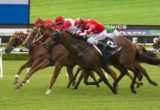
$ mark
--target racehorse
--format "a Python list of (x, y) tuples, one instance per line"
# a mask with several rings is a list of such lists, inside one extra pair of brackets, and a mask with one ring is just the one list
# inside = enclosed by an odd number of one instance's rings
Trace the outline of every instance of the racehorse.
[[(143, 73), (151, 84), (156, 86), (157, 84), (157, 83), (151, 80), (146, 72), (136, 60), (137, 51), (135, 45), (130, 41), (129, 40), (122, 37), (115, 37), (114, 40), (118, 43), (116, 44), (122, 47), (122, 50), (114, 55), (110, 56), (109, 61), (108, 59), (109, 64), (111, 64), (117, 68), (120, 72), (121, 73), (119, 77), (115, 81), (113, 85), (115, 90), (117, 87), (117, 85), (120, 79), (126, 74), (127, 74), (127, 69), (133, 71), (134, 75), (134, 77), (130, 87), (131, 87), (131, 91), (134, 93), (136, 93), (136, 91), (134, 89), (134, 84), (137, 77), (140, 72)], [(54, 31), (54, 34), (53, 32), (52, 37), (54, 42), (58, 41), (58, 42), (63, 44), (69, 51), (73, 56), (76, 60), (77, 57), (77, 62), (80, 66), (84, 68), (91, 69), (95, 70), (97, 72), (93, 67), (98, 66), (100, 66), (101, 57), (100, 54), (98, 54), (94, 47), (85, 42), (85, 41), (77, 39), (77, 36), (75, 36), (63, 30), (61, 31)], [(78, 58), (84, 59), (78, 62)], [(125, 54), (129, 51), (131, 51), (127, 54)], [(96, 60), (97, 62), (95, 62), (95, 58)], [(98, 62), (98, 64), (96, 63)], [(104, 80), (103, 78), (102, 80)], [(90, 57), (87, 57), (88, 56)], [(97, 59), (98, 57), (98, 60)], [(91, 66), (88, 66), (89, 65)]]
[[(47, 94), (49, 94), (51, 91), (51, 89), (63, 65), (67, 67), (67, 72), (69, 75), (70, 82), (69, 83), (67, 86), (68, 87), (70, 87), (71, 80), (73, 76), (72, 72), (74, 65), (75, 67), (75, 62), (70, 57), (68, 53), (65, 48), (61, 45), (58, 45), (52, 48), (51, 47), (52, 56), (48, 55), (48, 50), (43, 47), (41, 42), (40, 41), (35, 44), (37, 45), (35, 45), (30, 48), (29, 49), (29, 57), (26, 63), (21, 66), (17, 74), (16, 74), (14, 83), (16, 86), (16, 88), (19, 88), (24, 85), (26, 81), (30, 78), (32, 74), (41, 69), (50, 66), (55, 65), (55, 68), (54, 73), (51, 80), (49, 88), (46, 93)], [(10, 39), (5, 49), (6, 54), (7, 53), (10, 53), (13, 49), (19, 45), (21, 45), (24, 41), (28, 35), (28, 33), (26, 34), (22, 32), (15, 32)], [(30, 71), (28, 73), (23, 81), (18, 84), (18, 82), (19, 76), (23, 69), (28, 68), (26, 67), (31, 67)], [(76, 82), (72, 81), (73, 85)], [(96, 82), (94, 75), (93, 78)]]

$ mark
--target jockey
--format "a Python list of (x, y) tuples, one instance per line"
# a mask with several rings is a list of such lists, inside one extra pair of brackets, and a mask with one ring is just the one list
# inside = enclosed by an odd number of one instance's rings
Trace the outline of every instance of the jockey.
[(43, 22), (43, 26), (46, 27), (53, 27), (54, 23), (53, 21), (49, 19), (45, 19)]
[(119, 33), (116, 29), (109, 25), (105, 25), (106, 30), (107, 34), (107, 36), (111, 37), (115, 36), (119, 36)]
[(70, 32), (70, 33), (74, 33), (77, 29), (76, 25), (75, 27), (74, 24), (74, 20), (70, 18), (64, 18), (63, 16), (59, 16), (57, 17), (56, 17), (54, 25), (55, 30), (56, 29), (64, 29)]
[(39, 18), (37, 18), (34, 23), (34, 26), (40, 26), (38, 25), (43, 24), (44, 20), (43, 22), (43, 19)]
[[(106, 29), (105, 28), (101, 23), (94, 20), (90, 20), (90, 19), (85, 21), (80, 18), (77, 18), (75, 21), (74, 25), (78, 27), (80, 30), (77, 32), (75, 32), (81, 36), (85, 36), (84, 35), (88, 37), (87, 42), (94, 45), (98, 45), (99, 44), (104, 46), (103, 57), (103, 61), (106, 61), (107, 56), (105, 51), (107, 46), (108, 47), (109, 47), (111, 51), (110, 50), (109, 54), (113, 54), (120, 50), (120, 49), (116, 44), (114, 40), (108, 36), (107, 35)], [(108, 40), (106, 44), (105, 44), (100, 41), (105, 39), (106, 37)], [(107, 62), (103, 62), (104, 65)]]

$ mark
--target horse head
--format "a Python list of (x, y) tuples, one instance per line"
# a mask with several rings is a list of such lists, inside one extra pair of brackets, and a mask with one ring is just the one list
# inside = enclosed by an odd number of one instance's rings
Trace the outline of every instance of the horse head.
[(39, 41), (40, 41), (44, 42), (46, 39), (51, 30), (51, 28), (45, 27), (43, 25), (39, 25), (34, 27), (33, 27), (31, 32), (30, 33), (27, 37), (25, 41), (24, 42), (24, 46), (25, 44), (26, 48), (30, 48)]
[(5, 47), (5, 52), (8, 53), (9, 53), (16, 47), (22, 44), (25, 39), (27, 36), (28, 35), (22, 32), (15, 32), (10, 38), (8, 43), (7, 44), (6, 49)]
[(52, 30), (52, 32), (48, 33), (48, 37), (45, 38), (47, 39), (43, 42), (43, 46), (46, 48), (48, 48), (48, 47), (56, 45), (61, 43), (62, 41), (61, 31), (59, 30)]

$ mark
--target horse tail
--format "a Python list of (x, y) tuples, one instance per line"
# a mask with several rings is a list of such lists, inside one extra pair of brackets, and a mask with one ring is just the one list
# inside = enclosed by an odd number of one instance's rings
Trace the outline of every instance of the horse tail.
[(153, 65), (159, 65), (160, 63), (160, 58), (158, 58), (156, 54), (151, 51), (147, 50), (142, 46), (138, 45), (134, 45), (136, 46), (137, 56), (136, 54), (136, 59), (137, 61), (147, 63)]
[(153, 52), (148, 50), (147, 50), (143, 53), (146, 55), (152, 57), (154, 57), (159, 58), (156, 56), (158, 55)]
[(137, 55), (137, 60), (141, 62), (147, 63), (153, 65), (160, 65), (160, 58), (154, 56), (148, 55), (149, 54), (145, 52)]

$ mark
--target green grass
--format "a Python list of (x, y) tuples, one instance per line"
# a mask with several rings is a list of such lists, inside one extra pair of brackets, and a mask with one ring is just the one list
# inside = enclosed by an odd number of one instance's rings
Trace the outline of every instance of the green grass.
[[(109, 89), (102, 83), (100, 85), (100, 89), (93, 86), (87, 86), (81, 83), (78, 90), (67, 89), (66, 86), (68, 79), (65, 75), (65, 68), (61, 73), (54, 87), (53, 92), (49, 95), (44, 95), (49, 83), (52, 74), (53, 68), (48, 68), (40, 71), (35, 74), (31, 79), (30, 83), (26, 84), (24, 87), (19, 90), (13, 89), (13, 80), (14, 76), (20, 65), (24, 64), (24, 61), (4, 61), (4, 78), (0, 80), (0, 110), (36, 110), (158, 110), (160, 107), (160, 87), (150, 86), (144, 77), (144, 86), (138, 89), (137, 90), (138, 94), (136, 95), (131, 93), (129, 86), (130, 81), (126, 76), (119, 84), (119, 95), (113, 95)], [(144, 65), (151, 77), (160, 84), (160, 80), (159, 69), (158, 67), (148, 65)], [(21, 79), (25, 76), (25, 71), (24, 71)], [(109, 76), (110, 82), (112, 82), (111, 78)]]
[(34, 21), (37, 17), (54, 19), (57, 15), (62, 15), (69, 18), (75, 18), (79, 17), (87, 19), (95, 19), (101, 21), (102, 23), (109, 24), (140, 24), (159, 25), (160, 23), (160, 11), (159, 7), (160, 5), (160, 1), (158, 0), (46, 0), (48, 1), (42, 0), (31, 0), (31, 22), (33, 23)]

